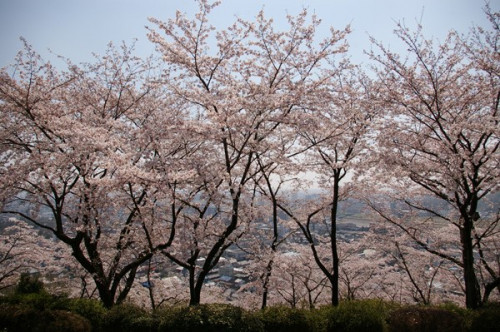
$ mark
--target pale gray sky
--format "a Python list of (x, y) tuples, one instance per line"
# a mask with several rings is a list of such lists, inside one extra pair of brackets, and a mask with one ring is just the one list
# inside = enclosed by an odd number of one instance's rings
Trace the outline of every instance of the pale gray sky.
[[(92, 52), (101, 53), (109, 41), (118, 43), (122, 41), (131, 42), (134, 38), (138, 38), (137, 51), (141, 56), (152, 52), (153, 47), (147, 39), (145, 25), (148, 25), (147, 17), (152, 16), (163, 20), (174, 17), (176, 9), (192, 14), (196, 13), (197, 5), (190, 0), (0, 0), (0, 68), (13, 62), (15, 55), (23, 46), (18, 37), (23, 36), (46, 59), (53, 60), (47, 49), (69, 58), (76, 63), (89, 60)], [(340, 29), (351, 23), (353, 32), (349, 38), (351, 49), (350, 53), (356, 62), (366, 61), (362, 50), (370, 48), (368, 33), (386, 44), (397, 45), (392, 33), (395, 27), (395, 21), (403, 20), (412, 28), (421, 20), (426, 36), (442, 39), (451, 28), (466, 33), (472, 24), (487, 26), (487, 21), (483, 12), (484, 1), (480, 0), (267, 0), (223, 0), (222, 5), (214, 10), (210, 19), (215, 26), (222, 27), (229, 25), (236, 16), (251, 20), (263, 6), (268, 17), (273, 17), (277, 25), (284, 28), (286, 14), (297, 14), (304, 7), (322, 19), (322, 29), (327, 32), (330, 26)], [(500, 10), (500, 0), (490, 0), (491, 7), (496, 11)]]

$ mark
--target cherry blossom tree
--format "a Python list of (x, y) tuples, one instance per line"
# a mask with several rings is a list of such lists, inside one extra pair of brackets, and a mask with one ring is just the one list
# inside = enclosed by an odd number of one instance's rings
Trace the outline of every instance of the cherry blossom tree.
[[(477, 308), (500, 283), (499, 275), (486, 260), (479, 259), (490, 277), (481, 290), (479, 282), (475, 255), (481, 253), (482, 243), (495, 234), (498, 222), (498, 211), (481, 211), (481, 203), (488, 201), (489, 196), (499, 190), (499, 103), (500, 91), (498, 63), (499, 13), (488, 13), (494, 28), (490, 30), (475, 28), (471, 36), (462, 37), (452, 31), (444, 42), (438, 45), (423, 38), (421, 26), (414, 33), (401, 24), (395, 32), (408, 49), (408, 55), (400, 55), (391, 51), (380, 43), (374, 42), (380, 53), (371, 52), (371, 56), (379, 65), (377, 71), (381, 88), (379, 101), (384, 104), (389, 112), (378, 142), (383, 163), (380, 169), (384, 169), (387, 184), (392, 184), (388, 197), (404, 204), (403, 210), (420, 211), (420, 217), (429, 221), (426, 225), (434, 223), (448, 223), (454, 226), (459, 237), (460, 257), (451, 256), (439, 250), (432, 249), (432, 243), (420, 237), (420, 230), (416, 222), (408, 223), (378, 205), (375, 209), (383, 218), (399, 227), (424, 249), (457, 265), (463, 270), (467, 308)], [(432, 196), (437, 204), (428, 204)]]
[(255, 262), (256, 268), (254, 271), (258, 271), (259, 275), (257, 279), (260, 284), (257, 288), (262, 291), (262, 296), (261, 309), (266, 308), (271, 285), (270, 282), (276, 256), (279, 254), (279, 247), (286, 243), (294, 234), (297, 230), (293, 222), (289, 221), (281, 212), (279, 208), (279, 200), (282, 200), (286, 186), (297, 182), (295, 177), (300, 169), (290, 159), (300, 153), (295, 151), (294, 147), (296, 141), (293, 132), (290, 127), (284, 132), (280, 131), (279, 142), (273, 149), (257, 155), (257, 160), (259, 168), (256, 181), (259, 191), (262, 195), (263, 200), (259, 202), (259, 210), (271, 211), (271, 215), (266, 215), (262, 216), (264, 226), (270, 224), (269, 228), (264, 231), (252, 231), (255, 240), (252, 249), (252, 258)]
[[(360, 163), (367, 163), (369, 125), (377, 110), (369, 105), (371, 90), (370, 81), (345, 59), (330, 69), (330, 80), (324, 84), (318, 94), (313, 96), (298, 131), (305, 154), (305, 159), (310, 171), (315, 173), (321, 191), (313, 204), (309, 204), (310, 208), (295, 212), (284, 204), (280, 205), (281, 209), (296, 222), (310, 246), (315, 261), (328, 279), (332, 290), (331, 305), (339, 305), (339, 267), (340, 263), (337, 239), (337, 224), (339, 216), (339, 203), (354, 194), (356, 180), (348, 182), (344, 180), (361, 170)], [(319, 255), (319, 247), (327, 247), (330, 254), (326, 256)]]
[[(315, 32), (320, 22), (314, 15), (309, 22), (306, 10), (296, 17), (288, 17), (289, 30), (283, 32), (275, 31), (271, 19), (266, 19), (263, 12), (258, 13), (255, 23), (239, 20), (225, 30), (217, 31), (208, 23), (208, 16), (218, 3), (211, 4), (207, 1), (198, 1), (200, 10), (193, 21), (178, 11), (176, 18), (164, 22), (151, 18), (157, 29), (150, 28), (149, 37), (162, 55), (166, 68), (164, 84), (180, 98), (191, 103), (194, 127), (193, 131), (199, 133), (203, 144), (204, 167), (199, 169), (204, 182), (198, 197), (204, 197), (203, 203), (199, 201), (188, 204), (198, 215), (185, 230), (191, 229), (195, 232), (200, 229), (199, 219), (205, 222), (214, 220), (215, 214), (207, 215), (208, 207), (215, 206), (218, 223), (217, 235), (213, 243), (208, 236), (197, 238), (195, 245), (189, 249), (190, 254), (180, 261), (174, 253), (166, 251), (167, 255), (180, 265), (188, 269), (194, 269), (196, 260), (203, 261), (198, 272), (193, 273), (191, 305), (199, 304), (202, 285), (210, 270), (215, 267), (223, 253), (242, 235), (247, 223), (251, 221), (256, 184), (255, 176), (260, 170), (274, 164), (258, 165), (259, 156), (270, 150), (277, 141), (275, 134), (286, 124), (293, 122), (309, 95), (319, 87), (328, 74), (322, 70), (336, 54), (345, 50), (343, 41), (347, 31), (331, 30), (331, 35), (321, 42), (314, 43)], [(200, 240), (206, 248), (206, 254), (200, 257)]]
[[(76, 65), (67, 60), (67, 69), (61, 71), (39, 57), (27, 43), (14, 65), (0, 70), (0, 204), (2, 221), (12, 219), (0, 235), (0, 287), (11, 285), (20, 273), (31, 267), (65, 281), (72, 293), (84, 297), (98, 296), (108, 308), (129, 298), (156, 308), (164, 303), (222, 301), (232, 298), (238, 303), (281, 303), (313, 307), (325, 301), (337, 306), (341, 295), (348, 299), (375, 296), (427, 304), (442, 299), (457, 301), (464, 292), (466, 306), (473, 309), (500, 295), (500, 244), (498, 196), (500, 171), (500, 69), (499, 64), (500, 14), (485, 9), (493, 29), (473, 28), (467, 37), (453, 32), (439, 45), (423, 37), (421, 26), (414, 32), (400, 24), (396, 32), (409, 52), (400, 56), (374, 40), (377, 51), (371, 51), (375, 77), (370, 77), (346, 58), (348, 26), (343, 30), (332, 29), (323, 40), (316, 40), (321, 21), (304, 10), (296, 16), (288, 16), (288, 28), (277, 32), (272, 20), (259, 11), (254, 21), (237, 20), (225, 29), (217, 29), (209, 23), (209, 16), (220, 2), (198, 0), (199, 11), (192, 19), (180, 12), (165, 22), (152, 18), (148, 36), (162, 60), (135, 58), (133, 47), (111, 45), (103, 56), (95, 56), (95, 61)], [(377, 226), (357, 240), (339, 242), (337, 231), (342, 202), (360, 193), (377, 215)], [(252, 281), (236, 293), (206, 281), (237, 245), (249, 255)], [(153, 269), (153, 261), (169, 274), (167, 279)], [(183, 269), (182, 275), (171, 275), (173, 265)], [(314, 184), (316, 192), (306, 192)]]
[[(156, 138), (153, 144), (149, 127), (156, 121), (155, 110), (160, 108), (164, 111), (169, 104), (150, 80), (151, 64), (132, 55), (133, 49), (124, 45), (120, 48), (110, 47), (106, 55), (91, 63), (76, 66), (70, 63), (67, 72), (60, 72), (44, 61), (28, 46), (19, 55), (15, 66), (0, 73), (1, 124), (1, 168), (3, 213), (15, 216), (51, 233), (69, 249), (76, 260), (93, 278), (101, 300), (108, 307), (125, 299), (135, 278), (137, 268), (151, 257), (155, 251), (168, 246), (174, 238), (172, 219), (156, 213), (158, 200), (169, 200), (171, 190), (159, 190), (153, 184), (176, 181), (183, 176), (179, 172), (157, 173), (154, 164), (161, 157), (175, 159), (178, 145), (164, 137)], [(15, 204), (28, 203), (28, 210), (15, 209)], [(165, 169), (171, 164), (163, 163)]]

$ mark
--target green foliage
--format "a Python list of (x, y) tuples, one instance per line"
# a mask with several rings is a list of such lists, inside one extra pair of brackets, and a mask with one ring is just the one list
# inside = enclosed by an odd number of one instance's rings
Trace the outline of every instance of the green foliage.
[[(150, 315), (146, 315), (148, 316), (143, 316), (137, 317), (131, 320), (130, 323), (130, 328), (125, 331), (149, 332), (153, 332), (158, 331), (159, 323), (159, 321), (154, 317)], [(115, 330), (110, 330), (113, 331), (117, 331)]]
[(31, 293), (39, 294), (45, 291), (43, 282), (39, 278), (39, 274), (32, 274), (24, 273), (20, 275), (20, 279), (16, 287), (15, 292), (17, 294), (33, 294)]
[(436, 307), (423, 307), (413, 306), (399, 309), (391, 313), (389, 320), (390, 331), (425, 332), (458, 332), (466, 330), (464, 318), (456, 312)]
[(464, 329), (469, 332), (472, 322), (477, 315), (477, 311), (458, 306), (457, 304), (453, 303), (444, 303), (436, 306), (436, 308), (442, 309), (451, 312), (455, 313), (460, 316), (463, 319)]
[(84, 318), (74, 313), (68, 311), (58, 310), (40, 310), (26, 305), (2, 303), (0, 306), (0, 328), (8, 331), (31, 332), (68, 332), (72, 331), (77, 332), (84, 332), (91, 331), (91, 323)]
[(107, 311), (104, 307), (100, 301), (93, 299), (80, 299), (70, 299), (67, 304), (67, 309), (72, 312), (77, 314), (85, 318), (90, 322), (92, 326), (94, 331), (99, 330), (103, 321)]
[(45, 292), (40, 293), (18, 294), (16, 293), (9, 296), (2, 297), (0, 301), (2, 303), (6, 303), (14, 305), (17, 304), (39, 310), (69, 310), (68, 307), (69, 299), (65, 297), (51, 295)]
[(306, 314), (306, 310), (292, 308), (284, 306), (272, 306), (274, 307), (269, 307), (261, 311), (256, 314), (264, 325), (265, 331), (301, 332), (311, 330), (308, 319)]
[(327, 331), (344, 332), (349, 332), (353, 331), (360, 332), (364, 331), (371, 332), (382, 332), (387, 331), (388, 327), (385, 319), (389, 316), (390, 311), (394, 309), (394, 305), (380, 300), (363, 300), (361, 301), (347, 301), (343, 302), (337, 307), (330, 309), (330, 315), (327, 324)]
[[(125, 332), (146, 331), (156, 331), (156, 323), (153, 324), (153, 319), (150, 313), (140, 307), (126, 303), (124, 304), (116, 305), (107, 311), (104, 316), (100, 328), (104, 331), (121, 331)], [(146, 324), (146, 320), (148, 325), (153, 325), (150, 330), (146, 329), (141, 326), (142, 323)]]
[(493, 332), (500, 332), (500, 301), (495, 303), (490, 303), (479, 309), (476, 313), (471, 323), (470, 331)]
[(299, 331), (304, 332), (381, 331), (406, 331), (410, 332), (451, 331), (455, 332), (466, 331), (500, 331), (499, 319), (500, 315), (500, 303), (492, 303), (478, 310), (465, 309), (453, 304), (445, 304), (427, 307), (413, 306), (402, 307), (396, 304), (379, 300), (344, 301), (338, 307), (326, 306), (311, 310), (303, 309), (294, 309), (284, 306), (276, 306), (256, 311), (246, 311), (241, 308), (226, 304), (207, 304), (191, 307), (164, 307), (152, 313), (131, 304), (117, 305), (108, 310), (98, 300), (86, 299), (70, 299), (42, 293), (16, 293), (0, 298), (0, 331), (90, 331), (105, 332), (110, 331), (181, 332), (185, 331), (250, 332), (280, 331), (289, 332)]
[(219, 331), (223, 332), (242, 331), (263, 331), (263, 326), (254, 316), (247, 313), (242, 309), (228, 304), (203, 304), (198, 306), (186, 307), (173, 307), (165, 308), (155, 314), (160, 317), (161, 322), (159, 327), (159, 331), (177, 331), (182, 332), (201, 331), (214, 332)]
[(240, 329), (241, 332), (264, 332), (265, 330), (265, 326), (263, 322), (259, 319), (258, 315), (257, 315), (253, 312), (244, 311), (242, 317), (243, 321), (243, 325)]
[(45, 312), (44, 318), (46, 322), (38, 320), (39, 326), (43, 326), (46, 331), (50, 331), (54, 332), (59, 331), (73, 331), (75, 332), (80, 331), (84, 332), (91, 331), (91, 325), (89, 321), (79, 315), (71, 312), (59, 310), (50, 310)]
[(313, 309), (307, 312), (307, 317), (311, 331), (315, 331), (322, 332), (327, 331), (330, 318), (333, 316), (333, 312), (335, 308), (329, 305), (327, 306), (323, 306), (319, 308)]

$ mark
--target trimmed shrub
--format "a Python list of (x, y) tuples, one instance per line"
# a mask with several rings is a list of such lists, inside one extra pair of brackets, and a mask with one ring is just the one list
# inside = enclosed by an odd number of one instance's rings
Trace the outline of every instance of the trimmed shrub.
[(365, 331), (370, 332), (382, 332), (387, 330), (387, 325), (386, 320), (392, 307), (388, 304), (380, 300), (364, 300), (362, 301), (347, 301), (343, 302), (337, 307), (331, 309), (331, 315), (328, 320), (327, 331), (344, 332), (361, 332)]
[[(100, 328), (104, 331), (108, 331), (112, 332), (117, 331), (131, 332), (138, 331), (149, 331), (140, 327), (138, 321), (144, 321), (147, 317), (151, 318), (151, 314), (145, 310), (137, 306), (127, 303), (123, 303), (125, 304), (116, 305), (107, 311), (103, 317), (102, 323), (100, 324)], [(156, 326), (155, 326), (153, 330), (156, 330)]]
[(473, 310), (467, 309), (458, 305), (454, 303), (449, 302), (447, 303), (440, 304), (434, 307), (437, 307), (435, 308), (443, 309), (447, 311), (455, 313), (460, 316), (463, 320), (463, 328), (465, 331), (469, 331), (472, 323), (477, 314), (477, 312)]
[(248, 314), (241, 308), (227, 304), (201, 304), (201, 305), (189, 307), (173, 307), (165, 308), (155, 314), (160, 317), (161, 322), (159, 327), (159, 331), (174, 331), (182, 332), (201, 331), (214, 332), (219, 331), (223, 332), (244, 331), (262, 331), (262, 326), (259, 321), (252, 316)]
[(83, 299), (70, 299), (67, 305), (67, 309), (87, 319), (91, 323), (93, 331), (98, 331), (101, 327), (101, 325), (107, 312), (107, 311), (99, 300), (91, 299), (81, 298)]
[(0, 328), (8, 331), (31, 332), (80, 332), (86, 332), (91, 331), (91, 326), (89, 321), (78, 315), (67, 311), (59, 310), (40, 310), (26, 306), (20, 305), (12, 305), (4, 303), (0, 305)]
[(128, 331), (147, 332), (154, 332), (158, 330), (159, 325), (159, 321), (154, 317), (150, 315), (146, 315), (148, 316), (142, 316), (134, 318), (130, 321), (130, 327)]
[(311, 331), (315, 331), (322, 332), (327, 331), (329, 322), (331, 317), (333, 316), (333, 311), (336, 309), (330, 305), (326, 305), (318, 308), (312, 309), (306, 314)]
[(312, 330), (307, 317), (306, 310), (295, 309), (285, 306), (272, 306), (274, 307), (269, 307), (256, 313), (256, 315), (263, 323), (265, 331), (300, 332)]
[(465, 319), (455, 312), (439, 308), (425, 307), (419, 307), (415, 306), (411, 307), (402, 308), (391, 313), (389, 320), (390, 331), (425, 332), (456, 332), (465, 331)]
[(2, 298), (2, 302), (12, 304), (18, 304), (33, 308), (38, 310), (59, 309), (63, 310), (67, 309), (68, 299), (64, 297), (59, 297), (53, 296), (45, 292), (39, 293), (15, 294)]
[(244, 311), (242, 315), (243, 325), (239, 330), (239, 331), (244, 332), (264, 332), (265, 330), (265, 326), (264, 324), (254, 312)]
[(47, 324), (44, 331), (54, 331), (52, 332), (61, 331), (65, 331), (84, 332), (91, 331), (91, 325), (89, 321), (81, 316), (77, 314), (68, 311), (58, 310), (51, 310), (46, 312)]
[(500, 332), (500, 303), (490, 303), (485, 306), (477, 311), (475, 316), (472, 321), (470, 331), (493, 332)]

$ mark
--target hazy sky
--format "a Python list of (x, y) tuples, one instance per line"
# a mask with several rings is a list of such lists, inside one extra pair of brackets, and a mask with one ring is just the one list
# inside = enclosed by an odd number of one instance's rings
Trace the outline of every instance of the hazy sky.
[[(0, 68), (12, 62), (15, 56), (22, 46), (19, 37), (24, 37), (40, 53), (47, 59), (53, 59), (48, 50), (69, 58), (74, 62), (89, 60), (92, 52), (101, 53), (109, 41), (118, 42), (124, 41), (131, 42), (135, 37), (139, 40), (137, 44), (138, 52), (141, 56), (149, 53), (154, 49), (146, 37), (147, 18), (152, 16), (164, 20), (175, 16), (176, 9), (192, 14), (196, 12), (197, 5), (191, 0), (0, 0)], [(357, 62), (366, 61), (362, 49), (370, 49), (369, 34), (389, 45), (398, 45), (392, 34), (396, 21), (404, 20), (409, 27), (415, 27), (419, 20), (423, 25), (426, 36), (442, 39), (451, 28), (466, 33), (472, 24), (488, 26), (483, 10), (484, 4), (483, 0), (267, 0), (223, 0), (222, 5), (214, 10), (210, 17), (211, 22), (218, 27), (225, 27), (237, 17), (252, 19), (263, 7), (268, 17), (273, 17), (278, 27), (285, 27), (285, 14), (296, 14), (304, 7), (322, 19), (322, 29), (327, 32), (330, 26), (340, 29), (350, 23), (353, 31), (349, 39), (352, 57)], [(500, 0), (490, 0), (491, 7), (495, 10), (500, 10)]]

